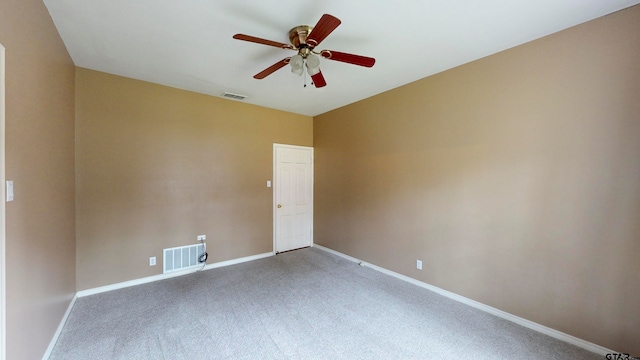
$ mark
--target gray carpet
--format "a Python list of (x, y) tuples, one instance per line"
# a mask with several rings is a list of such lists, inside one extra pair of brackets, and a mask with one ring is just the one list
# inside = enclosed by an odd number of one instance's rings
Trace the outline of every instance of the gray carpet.
[(423, 289), (317, 249), (309, 248), (246, 263), (206, 271), (78, 299), (51, 354), (51, 360), (124, 359), (428, 359), (599, 359), (603, 357), (504, 320)]

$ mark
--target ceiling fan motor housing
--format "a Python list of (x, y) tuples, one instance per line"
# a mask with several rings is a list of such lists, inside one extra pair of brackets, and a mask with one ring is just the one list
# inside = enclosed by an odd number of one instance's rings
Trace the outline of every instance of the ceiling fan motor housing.
[(300, 55), (306, 57), (310, 52), (315, 45), (307, 43), (307, 39), (313, 27), (305, 25), (303, 25), (292, 28), (289, 33), (289, 38), (291, 43), (295, 48), (299, 50)]

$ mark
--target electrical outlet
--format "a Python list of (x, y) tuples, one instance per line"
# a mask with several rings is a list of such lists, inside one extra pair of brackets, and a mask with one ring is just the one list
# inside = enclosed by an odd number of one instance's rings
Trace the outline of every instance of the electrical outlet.
[(155, 266), (156, 264), (156, 257), (150, 257), (149, 260), (149, 266)]
[(421, 260), (417, 260), (416, 262), (416, 266), (418, 270), (422, 270), (422, 262)]
[(198, 241), (202, 241), (206, 240), (206, 235), (198, 235), (197, 238)]

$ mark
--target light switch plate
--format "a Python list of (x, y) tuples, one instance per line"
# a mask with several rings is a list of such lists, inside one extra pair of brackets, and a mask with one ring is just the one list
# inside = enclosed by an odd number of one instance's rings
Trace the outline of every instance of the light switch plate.
[(266, 185), (267, 183), (267, 188), (271, 188), (271, 180), (267, 180)]
[(6, 183), (6, 200), (7, 202), (15, 200), (14, 199), (14, 192), (13, 181), (9, 180), (7, 180)]

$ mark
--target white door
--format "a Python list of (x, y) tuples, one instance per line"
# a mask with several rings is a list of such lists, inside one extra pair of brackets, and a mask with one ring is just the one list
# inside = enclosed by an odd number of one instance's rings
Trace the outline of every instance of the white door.
[(276, 253), (311, 246), (313, 239), (313, 148), (278, 144), (274, 144), (274, 248)]

